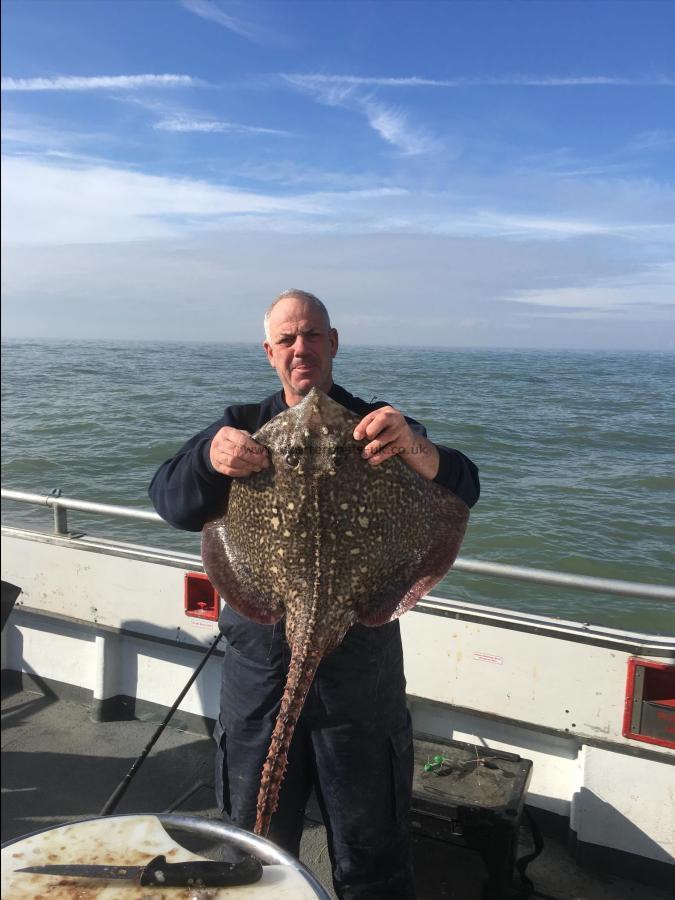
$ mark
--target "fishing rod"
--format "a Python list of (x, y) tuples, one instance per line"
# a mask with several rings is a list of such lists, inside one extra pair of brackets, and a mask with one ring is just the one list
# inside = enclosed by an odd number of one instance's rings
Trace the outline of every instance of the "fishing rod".
[(134, 762), (129, 770), (110, 796), (100, 811), (99, 816), (109, 816), (116, 808), (132, 780), (166, 727), (188, 691), (199, 675), (208, 660), (216, 648), (222, 635), (219, 633), (169, 710), (161, 723), (153, 734), (141, 753)]

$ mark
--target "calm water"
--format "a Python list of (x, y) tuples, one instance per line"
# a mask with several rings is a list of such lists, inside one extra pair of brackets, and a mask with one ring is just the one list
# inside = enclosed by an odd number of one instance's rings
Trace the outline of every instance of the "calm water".
[[(385, 399), (426, 424), (431, 439), (462, 449), (481, 467), (482, 497), (474, 511), (462, 556), (575, 573), (665, 584), (675, 582), (673, 561), (675, 462), (673, 431), (675, 354), (498, 351), (356, 347), (342, 350), (336, 361), (335, 380), (365, 399)], [(260, 399), (279, 387), (258, 345), (10, 341), (2, 345), (2, 486), (45, 494), (58, 487), (66, 496), (148, 509), (147, 486), (156, 467), (193, 434), (220, 416), (225, 405)], [(656, 632), (675, 633), (675, 608), (671, 605), (546, 588), (452, 573), (436, 592), (482, 603)], [(70, 513), (72, 528), (197, 553), (200, 537), (163, 527)], [(6, 502), (2, 520), (51, 528), (51, 511)]]

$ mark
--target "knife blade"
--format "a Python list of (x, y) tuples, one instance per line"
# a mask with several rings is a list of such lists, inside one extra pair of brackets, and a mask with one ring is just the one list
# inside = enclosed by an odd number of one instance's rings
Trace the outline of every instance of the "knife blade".
[(206, 860), (197, 860), (185, 862), (169, 863), (164, 855), (158, 855), (143, 866), (136, 866), (85, 864), (57, 864), (35, 865), (16, 870), (18, 872), (82, 878), (97, 878), (113, 880), (135, 880), (142, 886), (196, 886), (215, 887), (251, 884), (257, 882), (262, 876), (262, 865), (256, 857), (248, 856), (235, 863)]

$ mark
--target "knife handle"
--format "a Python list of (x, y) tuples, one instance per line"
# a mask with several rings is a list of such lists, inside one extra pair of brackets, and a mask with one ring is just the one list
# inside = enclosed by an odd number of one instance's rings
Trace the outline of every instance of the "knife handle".
[(205, 860), (198, 860), (186, 862), (168, 863), (164, 855), (160, 855), (151, 860), (145, 867), (140, 878), (140, 886), (163, 886), (167, 887), (184, 886), (196, 886), (215, 887), (251, 884), (257, 882), (262, 876), (262, 865), (259, 860), (252, 856), (248, 856), (236, 863)]

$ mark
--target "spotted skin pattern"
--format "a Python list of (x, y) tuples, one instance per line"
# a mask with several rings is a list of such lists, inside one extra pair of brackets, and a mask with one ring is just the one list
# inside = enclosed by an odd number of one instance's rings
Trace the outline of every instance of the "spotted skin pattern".
[(209, 580), (234, 610), (259, 623), (274, 623), (285, 615), (286, 635), (292, 654), (284, 693), (261, 778), (255, 833), (266, 836), (286, 769), (288, 751), (297, 720), (320, 660), (340, 643), (353, 623), (377, 626), (399, 617), (442, 578), (456, 558), (468, 523), (469, 507), (451, 492), (421, 477), (397, 456), (373, 467), (360, 456), (367, 441), (354, 441), (353, 430), (360, 419), (315, 387), (299, 404), (271, 419), (253, 437), (268, 449), (271, 465), (261, 472), (232, 482), (226, 511), (203, 527), (202, 557)]

